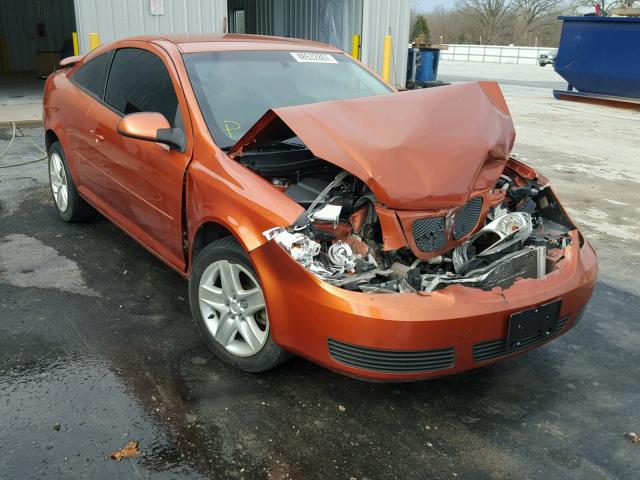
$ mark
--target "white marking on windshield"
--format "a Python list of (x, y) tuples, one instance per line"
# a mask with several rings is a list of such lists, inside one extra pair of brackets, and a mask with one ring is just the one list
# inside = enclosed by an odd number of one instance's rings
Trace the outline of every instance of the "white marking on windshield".
[(324, 63), (337, 64), (338, 62), (332, 55), (328, 54), (308, 52), (290, 52), (291, 56), (298, 62), (305, 63)]

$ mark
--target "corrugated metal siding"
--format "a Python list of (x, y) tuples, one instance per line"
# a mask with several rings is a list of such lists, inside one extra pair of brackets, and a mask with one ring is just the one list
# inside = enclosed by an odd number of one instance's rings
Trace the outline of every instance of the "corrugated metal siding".
[[(75, 29), (75, 22), (73, 0), (2, 0), (0, 7), (0, 32), (4, 37), (8, 53), (9, 71), (28, 71), (35, 70), (35, 52), (40, 51), (60, 51), (65, 40), (71, 36), (71, 32)], [(37, 30), (37, 25), (40, 21), (44, 24), (46, 31), (46, 37), (39, 37)]]
[(362, 46), (362, 61), (379, 73), (382, 73), (383, 51), (383, 45), (384, 37), (390, 30), (393, 37), (393, 66), (391, 74), (391, 82), (396, 85), (405, 86), (406, 76), (410, 13), (410, 0), (365, 0), (363, 7)]
[(275, 28), (275, 18), (278, 17), (281, 21), (284, 14), (284, 6), (282, 1), (268, 0), (261, 0), (256, 2), (256, 34), (267, 35), (273, 35), (284, 36), (281, 31), (276, 33)]
[[(306, 39), (328, 43), (332, 43), (345, 50), (350, 51), (353, 33), (360, 33), (362, 21), (362, 0), (228, 0), (229, 10), (240, 9), (245, 9), (245, 23), (248, 33)], [(329, 21), (328, 14), (340, 26), (341, 36), (333, 41), (322, 27)]]
[[(283, 16), (284, 22), (283, 36), (307, 39), (333, 44), (342, 50), (350, 51), (353, 33), (361, 33), (362, 15), (362, 0), (279, 0), (284, 6)], [(332, 39), (324, 26), (331, 20), (335, 21), (339, 26), (340, 35), (338, 39)], [(335, 15), (333, 19), (326, 18), (331, 15)]]
[(227, 0), (164, 0), (164, 15), (150, 15), (150, 0), (75, 0), (76, 17), (81, 52), (86, 52), (88, 48), (88, 35), (92, 32), (100, 33), (101, 43), (106, 43), (125, 37), (136, 35), (166, 33), (223, 33), (227, 12)]

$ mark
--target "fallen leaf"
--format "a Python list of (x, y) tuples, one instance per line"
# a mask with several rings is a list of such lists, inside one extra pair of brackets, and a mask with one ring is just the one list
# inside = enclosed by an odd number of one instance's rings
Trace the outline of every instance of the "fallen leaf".
[(127, 458), (136, 456), (142, 453), (138, 450), (139, 442), (137, 441), (129, 441), (124, 447), (110, 454), (110, 458), (119, 461), (123, 458)]
[(639, 436), (634, 432), (627, 432), (623, 435), (627, 438), (633, 443), (640, 443), (640, 436)]

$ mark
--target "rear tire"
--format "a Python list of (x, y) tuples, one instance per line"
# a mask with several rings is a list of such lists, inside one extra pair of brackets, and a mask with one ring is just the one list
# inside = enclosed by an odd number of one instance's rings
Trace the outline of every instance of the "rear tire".
[(211, 243), (203, 248), (195, 258), (192, 274), (189, 280), (189, 296), (192, 315), (201, 335), (212, 352), (223, 361), (241, 370), (254, 373), (266, 371), (273, 368), (289, 358), (290, 354), (282, 349), (273, 341), (263, 292), (256, 272), (240, 244), (232, 237), (226, 237)]
[(50, 145), (48, 153), (48, 163), (50, 184), (54, 205), (60, 216), (65, 222), (77, 222), (91, 219), (95, 215), (95, 211), (78, 193), (72, 178), (64, 152), (60, 143), (56, 141)]

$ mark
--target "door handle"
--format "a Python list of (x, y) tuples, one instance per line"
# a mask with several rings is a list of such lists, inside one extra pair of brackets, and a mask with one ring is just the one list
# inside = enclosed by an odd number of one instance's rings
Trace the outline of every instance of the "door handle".
[(96, 130), (89, 130), (89, 134), (95, 139), (96, 143), (99, 143), (103, 141), (105, 137), (100, 134), (98, 129), (94, 129)]

